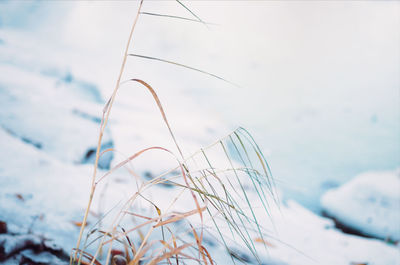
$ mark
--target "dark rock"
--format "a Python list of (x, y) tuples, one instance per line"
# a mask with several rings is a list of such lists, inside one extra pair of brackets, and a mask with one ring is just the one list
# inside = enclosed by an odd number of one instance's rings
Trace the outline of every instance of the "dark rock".
[(4, 234), (7, 233), (7, 223), (3, 221), (0, 221), (0, 234)]

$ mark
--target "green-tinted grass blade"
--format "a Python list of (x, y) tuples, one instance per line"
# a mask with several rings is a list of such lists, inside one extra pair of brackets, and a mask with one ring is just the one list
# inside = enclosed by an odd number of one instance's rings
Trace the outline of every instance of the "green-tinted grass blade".
[(140, 14), (145, 15), (161, 17), (177, 19), (189, 21), (199, 23), (203, 23), (207, 25), (218, 25), (218, 24), (206, 22), (199, 21), (198, 19), (193, 19), (179, 16), (163, 14), (147, 12), (140, 12)]
[(185, 5), (180, 1), (179, 0), (175, 0), (190, 13), (200, 22), (202, 23), (208, 28), (207, 24), (199, 17), (193, 12)]
[[(250, 202), (246, 192), (240, 179), (235, 169), (234, 168), (231, 158), (229, 156), (224, 144), (223, 145), (222, 141), (220, 142), (226, 156), (230, 164), (233, 169), (235, 175), (242, 191), (250, 210), (253, 217), (253, 221), (254, 221), (258, 230), (260, 236), (263, 240), (263, 238), (260, 226), (256, 217), (252, 206)], [(257, 254), (253, 243), (253, 239), (252, 241), (250, 237), (250, 242), (251, 242), (255, 252), (255, 254)], [(262, 200), (262, 197), (259, 196), (260, 200)], [(259, 258), (257, 257), (259, 256), (255, 255), (257, 259)]]
[(237, 87), (241, 87), (240, 86), (219, 76), (200, 69), (189, 66), (179, 63), (168, 60), (163, 59), (154, 57), (136, 54), (127, 54), (130, 56), (146, 59), (158, 61), (167, 63), (182, 67), (208, 75), (218, 79), (235, 86)]

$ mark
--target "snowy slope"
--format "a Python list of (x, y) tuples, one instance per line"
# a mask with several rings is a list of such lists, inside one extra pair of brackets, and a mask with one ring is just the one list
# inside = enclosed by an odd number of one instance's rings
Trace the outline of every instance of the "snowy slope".
[(53, 240), (57, 244), (61, 246), (69, 253), (68, 249), (73, 247), (76, 239), (73, 235), (77, 233), (79, 229), (72, 223), (81, 220), (87, 197), (87, 192), (89, 183), (87, 178), (91, 170), (90, 166), (71, 166), (65, 163), (61, 163), (45, 153), (23, 142), (1, 129), (1, 148), (7, 151), (0, 153), (0, 166), (1, 170), (0, 185), (1, 189), (0, 196), (0, 219), (8, 224), (8, 229), (13, 233), (25, 233), (32, 232)]
[[(72, 222), (80, 221), (86, 204), (88, 187), (91, 170), (90, 166), (70, 166), (53, 159), (42, 152), (1, 130), (2, 147), (8, 152), (2, 152), (0, 162), (1, 173), (0, 184), (0, 219), (6, 221), (14, 233), (23, 233), (29, 230), (36, 234), (42, 235), (63, 247), (68, 254), (75, 243), (79, 229)], [(262, 212), (257, 213), (269, 236), (265, 237), (269, 245), (267, 252), (260, 243), (257, 247), (261, 257), (268, 264), (349, 264), (353, 262), (373, 264), (400, 264), (399, 249), (389, 245), (379, 240), (363, 238), (345, 234), (334, 228), (333, 221), (316, 215), (294, 202), (289, 202), (287, 206), (282, 206), (280, 210), (276, 208), (271, 208), (274, 226), (270, 223)], [(210, 250), (215, 259), (221, 264), (227, 264), (231, 262), (223, 247), (214, 245)], [(257, 263), (243, 247), (230, 239), (227, 231), (227, 239), (231, 248), (235, 250), (238, 254), (249, 258), (250, 263)], [(152, 191), (153, 196), (166, 196), (172, 190), (159, 188)], [(109, 193), (107, 198), (113, 198), (124, 190), (123, 185), (115, 185), (115, 192)], [(97, 219), (90, 215), (89, 223), (93, 223)], [(111, 202), (107, 207), (113, 207)], [(215, 235), (209, 238), (214, 239)]]
[(265, 259), (279, 260), (288, 264), (327, 264), (332, 265), (347, 264), (400, 264), (399, 248), (391, 246), (379, 240), (373, 239), (368, 239), (345, 234), (335, 228), (332, 220), (318, 216), (303, 207), (294, 201), (289, 201), (287, 206), (281, 208), (281, 212), (276, 211), (273, 215), (274, 222), (276, 229), (276, 233), (272, 233), (274, 239), (266, 238), (267, 241), (272, 244), (269, 248)]
[[(3, 151), (0, 155), (0, 220), (7, 222), (10, 233), (21, 234), (31, 233), (42, 236), (61, 247), (68, 254), (75, 245), (79, 231), (77, 224), (81, 220), (87, 203), (92, 166), (83, 164), (90, 161), (86, 156), (96, 145), (100, 117), (104, 101), (96, 87), (75, 77), (73, 69), (70, 73), (60, 70), (44, 71), (48, 69), (63, 69), (56, 60), (45, 64), (39, 60), (29, 68), (21, 55), (8, 45), (8, 40), (4, 37), (4, 43), (0, 48), (0, 53), (9, 56), (0, 63), (1, 76), (0, 81), (0, 145)], [(335, 229), (332, 220), (319, 216), (291, 201), (279, 208), (271, 206), (272, 223), (261, 210), (255, 212), (265, 229), (269, 246), (268, 251), (256, 241), (262, 262), (266, 264), (346, 264), (357, 263), (380, 264), (400, 264), (399, 248), (379, 240), (363, 238), (345, 234)], [(156, 145), (164, 146), (176, 152), (161, 117), (148, 92), (135, 85), (135, 89), (144, 92), (138, 94), (131, 88), (133, 95), (121, 93), (112, 113), (105, 142), (112, 143), (117, 151), (110, 164), (114, 165), (126, 156), (134, 153), (145, 147)], [(167, 114), (171, 116), (171, 127), (176, 130), (178, 142), (182, 145), (183, 153), (187, 155), (228, 133), (223, 122), (196, 105), (195, 100), (177, 90), (171, 89), (160, 98), (165, 105)], [(110, 178), (107, 190), (96, 194), (93, 210), (89, 216), (89, 226), (95, 223), (100, 214), (113, 207), (136, 191), (136, 179), (127, 177), (126, 171), (119, 171)], [(143, 180), (147, 171), (154, 175), (176, 165), (175, 159), (164, 157), (162, 152), (152, 152), (133, 163), (132, 167)], [(216, 232), (210, 227), (208, 246), (214, 258), (221, 264), (231, 264), (231, 259), (223, 247), (217, 244)], [(177, 190), (160, 185), (149, 191), (148, 195), (158, 200), (163, 207), (167, 207), (168, 201), (174, 198), (171, 194)], [(247, 259), (247, 263), (257, 263), (246, 250), (245, 245), (230, 237), (226, 229), (228, 245), (237, 255)], [(175, 210), (193, 208), (193, 201), (183, 197), (178, 203)], [(214, 158), (223, 167), (226, 163), (221, 153)], [(250, 200), (255, 202), (256, 194), (249, 189)], [(149, 211), (138, 207), (139, 213)], [(168, 104), (168, 102), (179, 102), (182, 104)], [(250, 232), (252, 237), (256, 237), (257, 233)], [(205, 220), (206, 226), (211, 226), (209, 221)], [(98, 177), (106, 172), (100, 171)]]

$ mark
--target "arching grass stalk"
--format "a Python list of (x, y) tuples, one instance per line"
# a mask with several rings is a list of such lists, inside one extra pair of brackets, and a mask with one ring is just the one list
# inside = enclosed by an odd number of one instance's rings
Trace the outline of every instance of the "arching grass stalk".
[[(131, 29), (125, 50), (121, 67), (114, 90), (104, 108), (101, 123), (88, 205), (86, 209), (74, 255), (71, 255), (71, 264), (101, 264), (96, 258), (101, 255), (103, 246), (108, 245), (108, 250), (105, 265), (109, 264), (113, 257), (112, 251), (113, 243), (122, 244), (126, 250), (127, 265), (136, 265), (150, 259), (147, 264), (155, 264), (163, 260), (167, 260), (171, 264), (169, 259), (174, 256), (178, 265), (178, 256), (192, 259), (204, 264), (213, 264), (213, 260), (203, 244), (203, 211), (210, 218), (233, 262), (239, 256), (232, 252), (220, 229), (220, 224), (215, 217), (220, 216), (235, 239), (235, 234), (252, 254), (258, 263), (261, 263), (254, 243), (256, 242), (253, 235), (258, 236), (260, 242), (266, 242), (263, 237), (262, 228), (252, 203), (260, 203), (269, 217), (266, 193), (262, 186), (266, 183), (267, 191), (274, 197), (272, 178), (269, 167), (259, 148), (249, 133), (241, 127), (225, 137), (185, 158), (172, 131), (161, 103), (154, 89), (146, 82), (135, 77), (121, 83), (122, 76), (128, 56), (153, 60), (178, 66), (205, 74), (226, 82), (234, 84), (221, 77), (199, 69), (171, 61), (158, 58), (128, 53), (132, 40), (133, 33), (140, 14), (149, 14), (141, 12), (143, 0), (141, 0)], [(179, 153), (179, 158), (171, 151), (162, 147), (148, 147), (130, 156), (116, 165), (101, 177), (96, 178), (99, 159), (105, 152), (114, 151), (113, 149), (108, 149), (100, 153), (102, 139), (117, 92), (122, 84), (129, 81), (139, 83), (148, 89), (156, 103), (171, 137)], [(163, 174), (137, 186), (137, 190), (122, 207), (111, 223), (110, 229), (103, 231), (99, 229), (90, 231), (88, 236), (97, 232), (103, 235), (95, 238), (101, 240), (94, 256), (86, 252), (87, 243), (81, 248), (81, 241), (97, 185), (117, 170), (142, 154), (155, 148), (172, 154), (178, 163), (179, 175), (172, 177), (167, 176), (173, 169), (165, 173), (166, 179)], [(173, 185), (182, 189), (167, 208), (161, 212), (160, 208), (153, 202), (146, 198), (143, 192), (151, 187), (166, 181)], [(189, 222), (188, 218), (199, 214), (201, 231), (199, 235), (190, 223), (191, 231), (196, 243), (187, 243), (184, 238), (177, 238), (168, 225), (177, 224), (181, 219)], [(181, 213), (169, 212), (185, 191), (189, 192), (197, 208)], [(155, 217), (142, 215), (129, 210), (133, 203), (142, 198), (158, 211)], [(229, 168), (220, 171), (215, 162), (208, 157), (210, 149), (221, 152), (222, 156)], [(130, 215), (147, 220), (131, 228), (124, 229), (121, 224), (126, 215)], [(138, 232), (141, 242), (137, 249), (130, 241), (128, 233)], [(162, 229), (162, 240), (157, 239), (152, 241), (151, 236), (155, 231)], [(164, 236), (164, 226), (171, 234), (171, 240), (167, 242)], [(175, 0), (186, 9), (200, 22), (205, 23), (178, 0)], [(251, 183), (247, 184), (241, 180), (242, 174), (251, 179)], [(247, 191), (251, 187), (254, 191), (255, 198), (248, 197)], [(198, 258), (183, 252), (197, 250)], [(234, 148), (234, 154), (241, 159), (234, 161), (233, 154), (229, 152), (229, 147)], [(150, 250), (161, 244), (161, 249), (150, 254)], [(140, 229), (146, 226), (150, 228), (146, 233), (142, 233)], [(247, 208), (240, 206), (240, 202), (245, 200)], [(232, 179), (224, 173), (235, 173)], [(254, 156), (258, 158), (256, 163), (251, 162)], [(128, 251), (129, 247), (132, 252), (132, 260)], [(202, 162), (203, 166), (198, 166), (196, 161)], [(199, 198), (204, 205), (200, 207)], [(171, 181), (177, 177), (177, 182)], [(121, 242), (127, 238), (127, 243)], [(173, 247), (168, 243), (173, 241)], [(192, 168), (191, 161), (195, 164)], [(178, 240), (182, 243), (179, 247)]]
[[(131, 42), (134, 30), (140, 15), (141, 7), (142, 9), (143, 0), (141, 0), (138, 8), (137, 13), (134, 19), (128, 39), (125, 49), (122, 64), (120, 70), (113, 93), (110, 99), (103, 110), (103, 115), (101, 124), (96, 152), (96, 155), (94, 167), (91, 184), (91, 188), (89, 198), (88, 205), (85, 212), (79, 235), (77, 243), (76, 249), (79, 250), (81, 241), (83, 234), (83, 232), (86, 226), (87, 219), (94, 194), (96, 185), (95, 182), (97, 171), (102, 139), (105, 128), (107, 124), (111, 109), (114, 102), (115, 96), (119, 87), (121, 79), (125, 66), (127, 60), (128, 52)], [(81, 254), (77, 265), (79, 265), (81, 261), (82, 253)], [(74, 257), (74, 261), (76, 261), (77, 255), (77, 251)]]

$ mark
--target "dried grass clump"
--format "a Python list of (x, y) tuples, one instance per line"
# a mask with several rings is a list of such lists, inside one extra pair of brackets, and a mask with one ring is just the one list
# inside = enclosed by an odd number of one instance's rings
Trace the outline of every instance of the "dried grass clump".
[[(147, 264), (183, 264), (190, 263), (211, 264), (215, 263), (205, 242), (211, 237), (224, 246), (231, 257), (233, 263), (237, 260), (246, 262), (230, 248), (228, 239), (243, 243), (257, 261), (261, 263), (254, 242), (266, 242), (265, 233), (258, 219), (260, 209), (265, 213), (265, 217), (269, 219), (269, 198), (276, 198), (270, 169), (260, 149), (247, 130), (239, 128), (225, 137), (188, 157), (184, 156), (171, 128), (161, 103), (154, 89), (145, 80), (133, 79), (126, 81), (138, 83), (147, 89), (152, 95), (179, 153), (177, 154), (165, 148), (154, 146), (139, 151), (123, 160), (101, 176), (97, 176), (99, 158), (105, 153), (115, 151), (110, 149), (100, 152), (103, 133), (108, 122), (111, 110), (121, 83), (121, 79), (128, 56), (133, 56), (170, 63), (207, 74), (223, 80), (217, 76), (195, 68), (161, 59), (128, 53), (136, 23), (141, 15), (152, 15), (184, 19), (198, 22), (208, 25), (179, 1), (176, 1), (190, 12), (194, 19), (145, 12), (141, 11), (143, 1), (141, 1), (129, 35), (119, 75), (113, 93), (103, 109), (89, 200), (82, 224), (76, 248), (71, 253), (71, 264)], [(126, 201), (115, 206), (114, 215), (99, 216), (99, 221), (89, 229), (84, 238), (84, 233), (95, 192), (100, 184), (104, 182), (118, 169), (127, 166), (132, 161), (146, 153), (155, 151), (168, 153), (177, 163), (171, 170), (137, 185), (137, 189)], [(164, 198), (151, 199), (149, 195), (153, 189), (165, 184), (174, 187), (166, 207)], [(143, 214), (139, 209), (144, 205), (153, 209)], [(88, 248), (97, 245), (95, 253), (89, 253)], [(104, 220), (106, 216), (110, 219), (105, 229)], [(182, 206), (177, 208), (178, 203), (187, 207), (182, 211)]]

